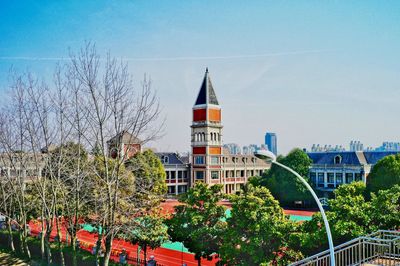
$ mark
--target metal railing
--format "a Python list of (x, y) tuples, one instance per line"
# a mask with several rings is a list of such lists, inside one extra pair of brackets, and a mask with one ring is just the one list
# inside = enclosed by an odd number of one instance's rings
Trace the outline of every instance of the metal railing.
[[(377, 232), (351, 240), (335, 247), (335, 260), (337, 266), (367, 265), (383, 265), (391, 266), (400, 265), (400, 231), (379, 230)], [(329, 250), (327, 250), (291, 264), (289, 265), (294, 266), (307, 265), (320, 266), (330, 265)]]

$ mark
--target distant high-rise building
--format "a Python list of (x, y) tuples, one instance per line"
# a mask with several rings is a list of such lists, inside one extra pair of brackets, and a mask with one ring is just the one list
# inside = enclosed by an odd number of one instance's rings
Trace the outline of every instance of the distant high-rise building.
[(273, 133), (267, 132), (265, 136), (265, 145), (269, 148), (267, 149), (276, 155), (277, 155), (277, 137), (275, 133)]
[(311, 148), (311, 152), (321, 152), (338, 151), (345, 151), (345, 148), (340, 145), (334, 145), (336, 146), (330, 145), (326, 145), (328, 144), (323, 145), (319, 144), (313, 144)]
[(350, 151), (363, 151), (364, 149), (364, 145), (359, 141), (351, 141), (350, 144)]
[(230, 154), (234, 155), (241, 154), (241, 149), (239, 145), (235, 143), (227, 143), (229, 144), (225, 144), (222, 146), (226, 149), (228, 149)]
[(250, 144), (249, 146), (249, 150), (250, 154), (254, 154), (258, 149), (259, 151), (259, 147), (255, 144)]
[(385, 141), (387, 142), (383, 142), (383, 144), (379, 147), (375, 149), (378, 151), (400, 151), (400, 143), (398, 142), (391, 142)]
[(268, 149), (266, 145), (265, 144), (261, 144), (261, 147), (260, 145), (261, 150), (267, 150)]

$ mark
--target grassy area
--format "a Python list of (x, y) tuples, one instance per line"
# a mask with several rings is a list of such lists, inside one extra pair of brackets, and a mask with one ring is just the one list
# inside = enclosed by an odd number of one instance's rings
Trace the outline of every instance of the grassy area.
[[(33, 265), (31, 266), (47, 265), (47, 262), (42, 262), (41, 258), (40, 247), (40, 240), (36, 238), (30, 237), (28, 239), (28, 244), (31, 254), (32, 259), (30, 261), (25, 254), (19, 251), (19, 241), (17, 233), (13, 231), (14, 239), (14, 246), (16, 247), (16, 251), (14, 252), (9, 248), (7, 240), (8, 236), (4, 231), (0, 231), (0, 265)], [(62, 251), (58, 249), (58, 243), (54, 242), (50, 244), (52, 259), (52, 266), (61, 265), (61, 252), (64, 258), (65, 265), (72, 265), (73, 253), (72, 247), (68, 246), (63, 246)], [(87, 251), (77, 250), (76, 254), (77, 258), (77, 265), (82, 266), (90, 266), (95, 265), (95, 257)], [(114, 263), (110, 262), (110, 265), (119, 265)]]
[(15, 257), (11, 254), (3, 252), (0, 251), (0, 265), (9, 266), (7, 265), (20, 266), (26, 266), (30, 265), (25, 261), (16, 257)]

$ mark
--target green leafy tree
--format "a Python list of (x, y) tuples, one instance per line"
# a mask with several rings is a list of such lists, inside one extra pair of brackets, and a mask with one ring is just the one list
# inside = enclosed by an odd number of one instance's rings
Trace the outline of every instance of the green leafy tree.
[[(293, 205), (294, 201), (312, 201), (312, 196), (304, 186), (293, 174), (278, 166), (273, 164), (271, 168), (263, 177), (259, 182), (262, 185), (267, 187), (275, 198), (280, 202), (281, 206), (289, 206)], [(305, 152), (299, 149), (293, 149), (286, 157), (280, 156), (276, 159), (281, 163), (291, 168), (297, 172), (307, 180), (308, 178), (309, 168), (312, 162), (311, 160)]]
[(154, 152), (150, 150), (145, 150), (147, 151), (137, 153), (126, 163), (127, 169), (131, 170), (135, 178), (135, 192), (138, 198), (150, 202), (149, 207), (156, 207), (160, 202), (163, 196), (167, 193), (166, 176), (165, 170), (158, 156)]
[(372, 222), (376, 228), (380, 229), (393, 230), (398, 230), (400, 227), (400, 185), (396, 185), (388, 190), (382, 190), (377, 193), (372, 193), (371, 197), (371, 207), (372, 209), (371, 214)]
[(81, 167), (86, 167), (88, 162), (88, 154), (83, 145), (72, 142), (68, 142), (64, 144), (56, 147), (52, 150), (49, 150), (47, 154), (49, 162), (45, 166), (43, 175), (50, 177), (57, 174), (49, 172), (56, 172), (60, 171), (60, 174), (63, 179), (71, 179), (70, 176), (76, 175), (76, 169), (78, 165)]
[[(93, 199), (90, 203), (92, 212), (90, 216), (94, 217), (93, 222), (100, 223), (98, 222), (103, 222), (99, 217), (103, 218), (104, 213), (107, 211), (108, 206), (101, 204), (104, 200), (105, 197), (109, 197), (108, 188), (102, 185), (103, 182), (102, 177), (106, 175), (105, 171), (115, 171), (119, 178), (118, 188), (114, 183), (112, 188), (118, 190), (116, 202), (117, 207), (114, 215), (119, 225), (130, 221), (126, 214), (134, 215), (136, 208), (136, 202), (134, 194), (135, 191), (134, 186), (135, 178), (131, 172), (122, 164), (120, 164), (116, 159), (106, 158), (107, 162), (108, 170), (103, 168), (104, 162), (104, 158), (99, 156), (94, 158), (93, 165), (93, 169), (95, 173), (91, 178), (92, 184), (92, 195)], [(100, 224), (97, 226), (104, 226)]]
[(374, 230), (374, 228), (370, 228), (371, 214), (371, 207), (370, 202), (366, 201), (365, 196), (366, 187), (364, 183), (360, 181), (361, 182), (355, 182), (341, 186), (334, 191), (335, 198), (330, 200), (329, 203), (334, 233), (336, 241), (343, 242), (359, 236), (364, 235)]
[(154, 249), (160, 247), (164, 242), (168, 241), (169, 237), (167, 230), (168, 230), (167, 226), (163, 223), (164, 219), (159, 217), (158, 213), (154, 213), (140, 217), (135, 218), (133, 222), (136, 226), (127, 235), (129, 241), (140, 246), (144, 253), (144, 261), (147, 261), (147, 252), (148, 248)]
[(367, 187), (369, 192), (376, 192), (382, 190), (389, 189), (395, 185), (400, 185), (400, 153), (399, 154), (387, 156), (378, 161), (373, 167), (371, 172), (368, 176), (367, 183)]
[(249, 185), (238, 195), (232, 195), (230, 199), (232, 203), (232, 216), (227, 219), (227, 228), (223, 238), (223, 243), (221, 249), (221, 255), (223, 262), (229, 265), (287, 265), (290, 261), (294, 261), (300, 258), (301, 254), (295, 251), (289, 247), (289, 236), (297, 227), (284, 213), (278, 202), (265, 187), (255, 187)]
[(168, 227), (168, 232), (173, 241), (177, 241), (182, 242), (189, 251), (195, 254), (195, 257), (198, 261), (198, 265), (201, 265), (201, 258), (211, 258), (211, 254), (218, 253), (221, 242), (221, 236), (224, 231), (226, 222), (224, 222), (225, 212), (225, 207), (218, 205), (218, 201), (222, 199), (222, 185), (216, 185), (209, 187), (205, 184), (199, 182), (185, 194), (180, 197), (179, 201), (184, 204), (175, 207), (175, 213), (173, 217), (167, 221)]

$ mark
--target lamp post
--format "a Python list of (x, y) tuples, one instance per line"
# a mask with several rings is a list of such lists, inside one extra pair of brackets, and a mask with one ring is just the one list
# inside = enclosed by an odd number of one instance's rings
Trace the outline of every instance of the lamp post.
[(332, 237), (329, 224), (326, 215), (322, 206), (316, 194), (306, 180), (295, 171), (292, 169), (276, 161), (276, 157), (272, 152), (265, 150), (258, 150), (260, 151), (256, 151), (255, 155), (256, 157), (265, 161), (270, 162), (277, 165), (294, 174), (306, 187), (309, 190), (317, 204), (320, 212), (322, 216), (328, 239), (329, 248), (330, 252), (330, 264), (331, 266), (335, 266), (334, 246), (333, 244)]

